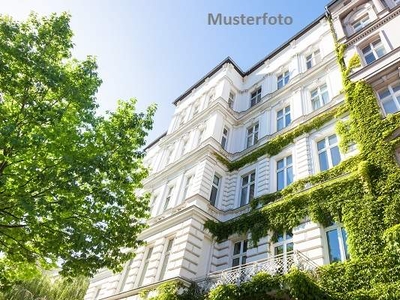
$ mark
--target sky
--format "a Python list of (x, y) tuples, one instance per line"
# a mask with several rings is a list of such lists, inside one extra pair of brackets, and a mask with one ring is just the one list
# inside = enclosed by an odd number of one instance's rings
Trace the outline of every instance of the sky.
[[(96, 97), (100, 106), (99, 113), (115, 110), (118, 99), (126, 100), (133, 97), (138, 100), (137, 109), (142, 112), (150, 103), (158, 103), (158, 108), (154, 122), (154, 127), (147, 139), (150, 142), (166, 131), (174, 111), (173, 101), (226, 57), (230, 56), (243, 70), (247, 70), (322, 14), (328, 1), (318, 0), (190, 0), (0, 0), (0, 14), (6, 14), (23, 21), (33, 11), (41, 15), (66, 11), (72, 15), (71, 26), (74, 33), (74, 48), (73, 55), (79, 59), (83, 59), (88, 55), (95, 55), (99, 66), (99, 74), (103, 81)], [(279, 15), (292, 17), (293, 21), (291, 25), (235, 25), (228, 26), (208, 25), (208, 13), (230, 16), (240, 15), (253, 16), (260, 16), (268, 12), (268, 16)]]

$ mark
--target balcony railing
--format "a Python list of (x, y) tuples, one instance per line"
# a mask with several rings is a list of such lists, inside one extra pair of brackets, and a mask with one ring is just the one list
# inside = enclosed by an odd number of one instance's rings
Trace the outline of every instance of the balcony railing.
[(318, 266), (306, 256), (298, 251), (294, 251), (288, 253), (257, 261), (216, 272), (211, 273), (204, 278), (196, 280), (196, 283), (202, 292), (206, 292), (220, 285), (227, 284), (232, 284), (239, 285), (244, 282), (248, 281), (255, 275), (261, 272), (265, 272), (271, 275), (284, 274), (288, 272), (292, 267), (296, 267), (301, 270), (313, 270)]

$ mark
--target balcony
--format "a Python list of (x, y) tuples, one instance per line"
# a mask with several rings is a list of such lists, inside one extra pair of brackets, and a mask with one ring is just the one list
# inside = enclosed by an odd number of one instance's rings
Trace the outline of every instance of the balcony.
[(283, 255), (276, 256), (269, 258), (249, 263), (220, 271), (215, 272), (208, 274), (205, 278), (201, 278), (195, 281), (202, 292), (206, 292), (220, 285), (231, 284), (239, 285), (245, 282), (250, 281), (253, 276), (261, 272), (265, 272), (271, 275), (286, 274), (293, 266), (301, 270), (306, 271), (315, 269), (318, 266), (306, 256), (297, 250)]

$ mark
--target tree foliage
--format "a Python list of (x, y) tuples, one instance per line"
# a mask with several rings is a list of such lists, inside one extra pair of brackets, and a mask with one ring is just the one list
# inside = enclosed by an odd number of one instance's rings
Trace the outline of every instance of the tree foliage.
[(95, 115), (97, 106), (95, 94), (101, 83), (95, 59), (89, 56), (83, 62), (73, 58), (71, 52), (73, 45), (68, 13), (41, 18), (33, 14), (24, 22), (18, 22), (7, 16), (0, 16), (0, 247), (0, 251), (3, 255), (1, 275), (10, 274), (10, 264), (50, 264), (62, 261), (62, 274), (73, 276), (79, 274), (89, 276), (100, 268), (120, 269), (122, 263), (132, 257), (133, 253), (126, 253), (124, 249), (137, 247), (141, 242), (136, 237), (146, 226), (144, 221), (148, 214), (148, 195), (136, 192), (141, 188), (141, 181), (148, 173), (142, 162), (144, 152), (140, 150), (144, 144), (147, 132), (151, 129), (155, 106), (150, 106), (145, 113), (135, 112), (135, 99), (124, 102), (120, 101), (116, 111), (102, 116)]

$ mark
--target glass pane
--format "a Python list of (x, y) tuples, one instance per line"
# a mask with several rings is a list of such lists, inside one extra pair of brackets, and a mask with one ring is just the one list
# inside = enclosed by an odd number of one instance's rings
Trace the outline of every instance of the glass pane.
[(243, 256), (242, 259), (242, 264), (246, 264), (247, 260), (247, 256)]
[(394, 113), (398, 111), (397, 107), (394, 101), (392, 100), (388, 101), (387, 101), (384, 103), (383, 104), (384, 109), (386, 114), (390, 113)]
[(258, 141), (258, 135), (257, 131), (254, 135), (254, 143), (255, 145)]
[(319, 151), (325, 148), (325, 140), (326, 139), (322, 140), (317, 143), (317, 147), (318, 151)]
[(294, 248), (294, 247), (293, 243), (287, 243), (286, 248), (286, 252), (292, 252)]
[(214, 175), (213, 183), (217, 186), (219, 185), (219, 182), (220, 178), (218, 176)]
[(255, 173), (251, 173), (250, 177), (250, 181), (253, 182), (255, 181)]
[(284, 127), (284, 125), (283, 118), (281, 118), (277, 120), (277, 129), (278, 131), (283, 129)]
[(369, 45), (363, 49), (362, 50), (363, 54), (367, 54), (371, 52), (371, 46)]
[(278, 255), (283, 254), (284, 250), (283, 245), (281, 245), (274, 248), (274, 255)]
[(232, 267), (238, 266), (240, 262), (239, 258), (234, 258), (232, 262)]
[(244, 187), (243, 189), (242, 187), (241, 197), (241, 201), (240, 205), (242, 206), (247, 204), (247, 191), (248, 187)]
[(286, 126), (290, 124), (291, 120), (291, 118), (290, 113), (286, 115), (285, 117), (286, 125), (285, 123)]
[(329, 169), (328, 161), (326, 151), (324, 151), (319, 154), (319, 159), (320, 171), (323, 171)]
[(286, 165), (291, 165), (292, 163), (292, 156), (291, 155), (287, 157), (286, 158)]
[(312, 102), (313, 110), (318, 110), (316, 109), (320, 108), (321, 105), (320, 104), (319, 98), (318, 97), (314, 99), (312, 99)]
[(335, 166), (339, 164), (341, 160), (340, 154), (338, 146), (334, 146), (336, 147), (331, 148), (331, 152), (332, 166)]
[(257, 124), (253, 127), (255, 127), (255, 131), (258, 131), (259, 127), (259, 124)]
[(326, 233), (327, 235), (328, 247), (330, 263), (335, 262), (341, 261), (340, 249), (339, 246), (337, 229), (336, 229), (329, 231)]
[(347, 233), (345, 229), (343, 228), (341, 228), (342, 235), (344, 248), (345, 254), (345, 256), (347, 260), (351, 258), (350, 257), (348, 252), (347, 241)]
[(288, 167), (286, 170), (287, 181), (287, 185), (291, 184), (293, 181), (293, 171), (292, 167)]
[(233, 255), (237, 255), (240, 254), (241, 248), (241, 242), (238, 242), (234, 244), (234, 250)]
[(252, 136), (249, 136), (247, 139), (247, 147), (253, 146), (252, 145)]
[(332, 135), (328, 137), (328, 139), (329, 145), (333, 145), (337, 143), (337, 137), (336, 135)]
[(284, 166), (284, 160), (282, 159), (278, 161), (277, 164), (277, 168), (278, 170), (283, 168)]
[(284, 237), (283, 233), (278, 233), (277, 236), (277, 242), (281, 242), (284, 241)]
[(394, 93), (398, 92), (399, 90), (400, 92), (400, 84), (396, 84), (398, 85), (393, 85), (393, 87), (392, 88)]
[(366, 63), (369, 64), (375, 61), (376, 58), (375, 57), (373, 53), (370, 53), (364, 56), (365, 58)]
[(246, 239), (243, 243), (243, 253), (247, 252), (247, 249), (248, 243)]
[(379, 93), (379, 98), (382, 100), (388, 97), (390, 97), (390, 91), (387, 89), (384, 90)]
[(286, 240), (292, 239), (293, 236), (292, 229), (291, 229), (287, 231), (286, 234)]
[(278, 111), (277, 116), (278, 117), (282, 117), (283, 115), (283, 110), (279, 110), (281, 111)]
[(377, 47), (376, 51), (378, 58), (381, 57), (386, 54), (385, 48), (382, 46), (378, 48)]
[(323, 92), (321, 96), (323, 101), (323, 104), (327, 104), (329, 101), (329, 95), (327, 91), (326, 91), (324, 92)]
[(281, 190), (285, 187), (284, 178), (284, 173), (283, 171), (279, 171), (277, 174), (277, 190)]
[(251, 184), (250, 187), (249, 201), (251, 201), (253, 198), (254, 200), (254, 191), (255, 187), (254, 184)]
[(248, 184), (249, 176), (244, 176), (246, 177), (242, 177), (242, 186), (244, 186)]
[(218, 190), (217, 189), (215, 186), (213, 186), (211, 191), (210, 200), (210, 204), (214, 206), (215, 206), (217, 195)]

